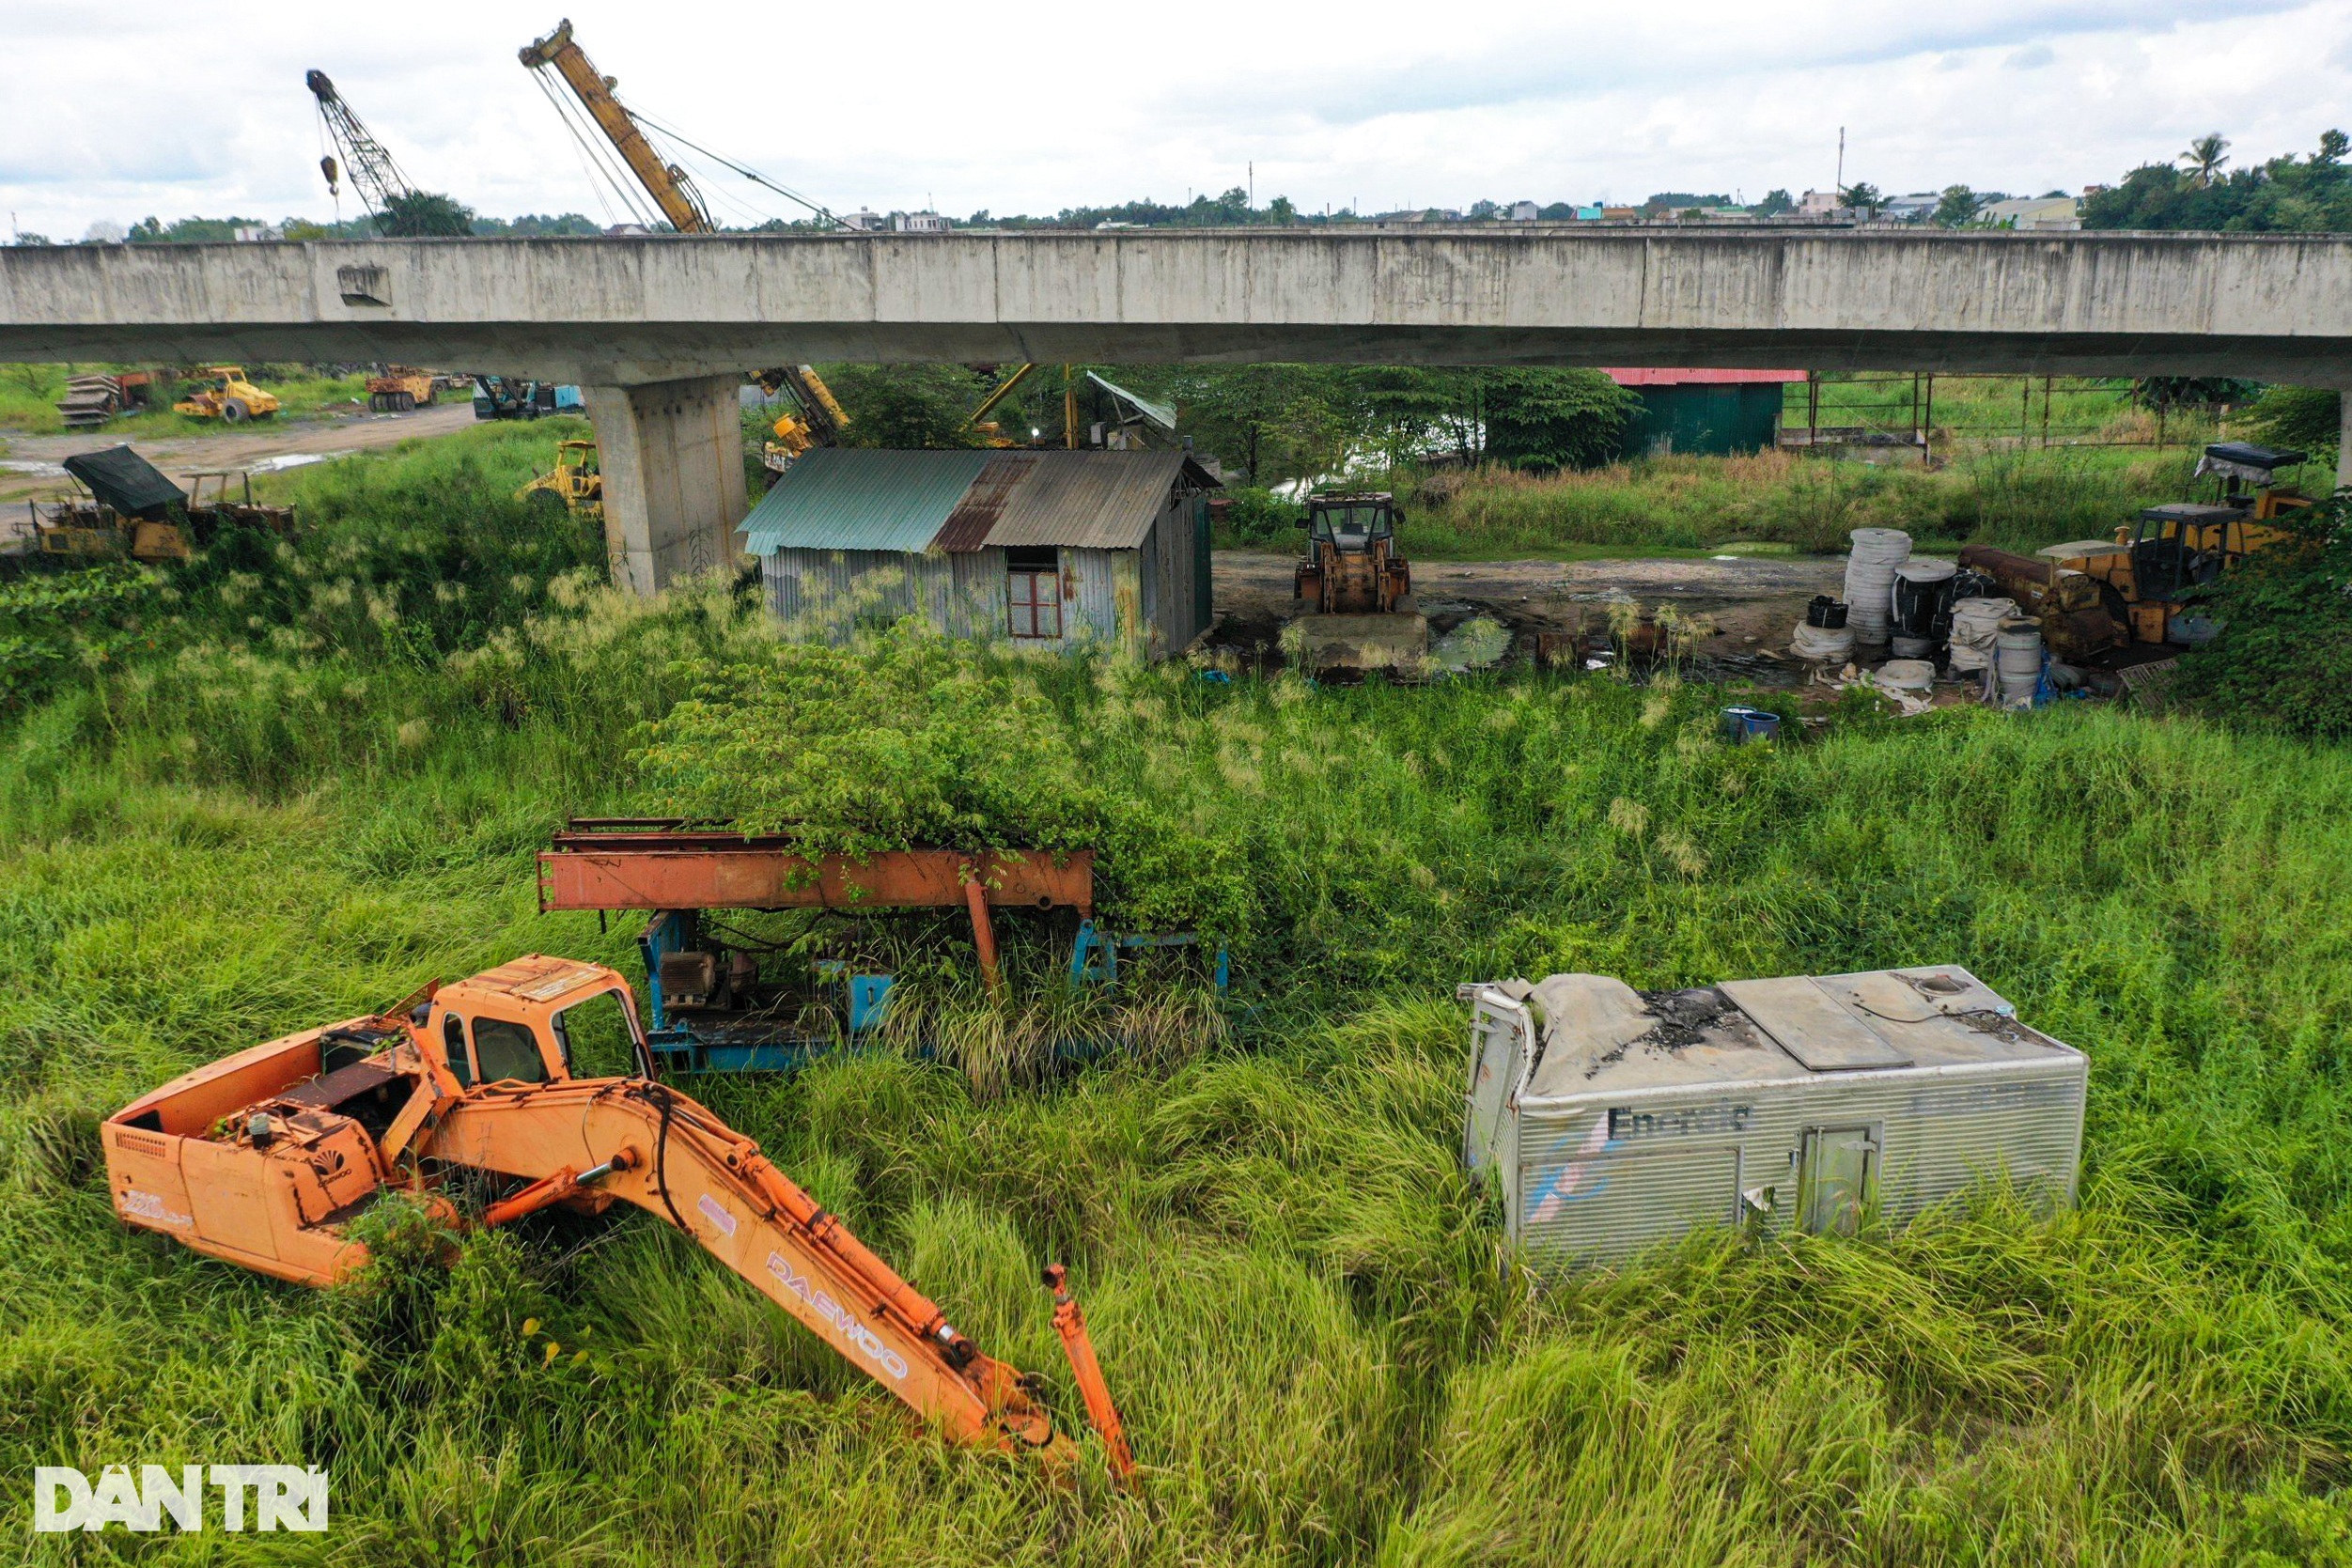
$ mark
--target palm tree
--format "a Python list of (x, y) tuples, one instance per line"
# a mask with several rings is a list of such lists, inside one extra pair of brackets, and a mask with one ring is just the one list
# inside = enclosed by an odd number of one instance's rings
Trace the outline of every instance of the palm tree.
[(2188, 174), (2199, 186), (2210, 186), (2220, 169), (2228, 161), (2223, 152), (2231, 144), (2217, 131), (2193, 140), (2187, 150), (2179, 155), (2179, 161), (2188, 165)]

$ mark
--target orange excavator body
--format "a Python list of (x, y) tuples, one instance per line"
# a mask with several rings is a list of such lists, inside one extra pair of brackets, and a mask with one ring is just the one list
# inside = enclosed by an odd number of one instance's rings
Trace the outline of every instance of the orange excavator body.
[[(347, 1278), (367, 1260), (348, 1224), (386, 1188), (411, 1191), (455, 1223), (503, 1224), (554, 1203), (595, 1213), (627, 1202), (675, 1226), (954, 1440), (1033, 1452), (1058, 1465), (1071, 1458), (1071, 1444), (1037, 1400), (1035, 1380), (982, 1353), (928, 1300), (764, 1157), (757, 1144), (653, 1077), (628, 983), (604, 967), (533, 955), (448, 986), (429, 987), (403, 1008), (281, 1037), (195, 1070), (131, 1103), (101, 1126), (113, 1203), (125, 1223), (167, 1234), (198, 1251), (294, 1282), (324, 1286)], [(574, 1078), (568, 1014), (606, 995), (619, 999), (640, 1073), (617, 1078)], [(1109, 1410), (1114, 1472), (1124, 1480), (1130, 1462), (1089, 1344), (1071, 1362), (1091, 1417)], [(466, 1216), (439, 1189), (440, 1175), (459, 1166), (512, 1186), (477, 1216)]]

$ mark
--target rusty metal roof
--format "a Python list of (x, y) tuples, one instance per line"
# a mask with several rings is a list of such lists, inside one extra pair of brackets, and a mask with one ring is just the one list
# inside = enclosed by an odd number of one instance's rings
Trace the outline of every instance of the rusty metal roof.
[(933, 542), (936, 548), (950, 551), (968, 551), (983, 548), (1012, 496), (1036, 467), (1042, 454), (1025, 450), (1002, 452), (992, 458), (951, 514)]
[(1011, 492), (984, 543), (990, 547), (1057, 546), (1089, 549), (1133, 549), (1141, 546), (1180, 476), (1190, 468), (1192, 483), (1206, 488), (1216, 482), (1183, 451), (1047, 451), (1028, 455), (1042, 459)]
[(1186, 452), (1021, 449), (996, 451), (909, 451), (820, 448), (800, 457), (742, 523), (752, 553), (765, 555), (786, 549), (971, 551), (986, 548), (1056, 546), (1083, 549), (1140, 548), (1179, 480), (1206, 489), (1218, 482)]

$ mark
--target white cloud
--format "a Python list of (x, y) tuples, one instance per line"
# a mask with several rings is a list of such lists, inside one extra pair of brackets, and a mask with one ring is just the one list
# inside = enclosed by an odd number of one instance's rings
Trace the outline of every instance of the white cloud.
[[(1244, 185), (1315, 209), (1643, 196), (1655, 190), (1795, 191), (1833, 179), (1838, 127), (1847, 129), (1846, 176), (1890, 190), (2075, 188), (2169, 155), (2218, 125), (2242, 162), (2311, 147), (2352, 85), (2352, 0), (1964, 1), (1934, 9), (1825, 0), (1762, 9), (1713, 0), (1601, 9), (1523, 0), (1280, 2), (1201, 0), (1181, 9), (1105, 7), (1055, 28), (1011, 25), (961, 3), (816, 8), (569, 0), (580, 40), (626, 97), (696, 138), (833, 206), (1019, 211)], [(416, 181), (496, 214), (572, 210), (606, 216), (571, 142), (515, 53), (556, 16), (444, 0), (407, 0), (390, 26), (380, 8), (132, 0), (101, 8), (0, 0), (0, 36), (10, 39), (11, 105), (0, 131), (0, 202), (23, 227), (62, 236), (146, 216), (328, 214), (307, 67), (322, 68)], [(785, 201), (724, 176), (704, 180), (724, 213), (792, 212)]]

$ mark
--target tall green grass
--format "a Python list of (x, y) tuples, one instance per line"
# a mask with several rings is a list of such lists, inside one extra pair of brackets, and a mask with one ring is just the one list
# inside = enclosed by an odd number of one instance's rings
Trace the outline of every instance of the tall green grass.
[[(643, 1563), (836, 1560), (1173, 1562), (2343, 1562), (2352, 1522), (2352, 1103), (2344, 1085), (2352, 1006), (2352, 764), (2341, 750), (2105, 711), (1850, 722), (1779, 748), (1721, 746), (1707, 691), (1531, 675), (1337, 691), (1283, 680), (1205, 685), (1181, 667), (964, 658), (1038, 696), (1020, 717), (1072, 751), (1116, 832), (1145, 821), (1185, 854), (1101, 866), (1106, 906), (1192, 918), (1235, 944), (1245, 1008), (1218, 1028), (1188, 1016), (1181, 984), (1130, 994), (1140, 1049), (1051, 1075), (1012, 1070), (1021, 1042), (1081, 1021), (1051, 990), (1061, 950), (1043, 928), (1003, 921), (1018, 1005), (989, 1014), (961, 945), (941, 933), (912, 994), (966, 1053), (948, 1063), (887, 1049), (694, 1089), (1070, 1415), (1076, 1408), (1035, 1265), (1067, 1258), (1146, 1472), (1136, 1498), (942, 1447), (752, 1292), (648, 1218), (542, 1221), (467, 1243), (454, 1267), (412, 1236), (362, 1286), (319, 1295), (272, 1283), (117, 1225), (96, 1166), (94, 1119), (189, 1065), (528, 950), (634, 965), (629, 924), (535, 914), (531, 852), (566, 812), (630, 808), (658, 798), (631, 759), (713, 668), (771, 663), (774, 633), (722, 592), (640, 606), (570, 582), (412, 644), (308, 600), (241, 638), (191, 589), (187, 645), (61, 687), (0, 738), (0, 1493), (22, 1522), (32, 1465), (288, 1460), (332, 1469), (335, 1524), (326, 1542), (212, 1535), (207, 1560)], [(2037, 1220), (1994, 1191), (1894, 1235), (1746, 1246), (1708, 1235), (1628, 1268), (1532, 1288), (1458, 1165), (1464, 978), (1583, 968), (1649, 986), (1930, 960), (1964, 962), (2093, 1062), (2086, 1174), (2077, 1212)], [(441, 526), (360, 474), (350, 514), (397, 539)], [(71, 1542), (24, 1537), (36, 1560), (123, 1550), (120, 1535)], [(491, 508), (511, 474), (484, 473), (447, 502)]]
[(1948, 550), (1975, 541), (2024, 551), (2066, 539), (2105, 536), (2143, 505), (2188, 496), (2194, 452), (2056, 448), (1967, 454), (1932, 472), (1911, 467), (1882, 467), (1774, 452), (1741, 458), (1658, 457), (1588, 472), (1539, 475), (1502, 470), (1434, 476), (1422, 484), (1402, 540), (1409, 552), (1428, 559), (1473, 559), (1546, 554), (1579, 546), (1645, 547), (1697, 551), (1734, 541), (1773, 541), (1806, 551), (1844, 551), (1851, 529), (1866, 526), (1902, 527), (1924, 545)]

